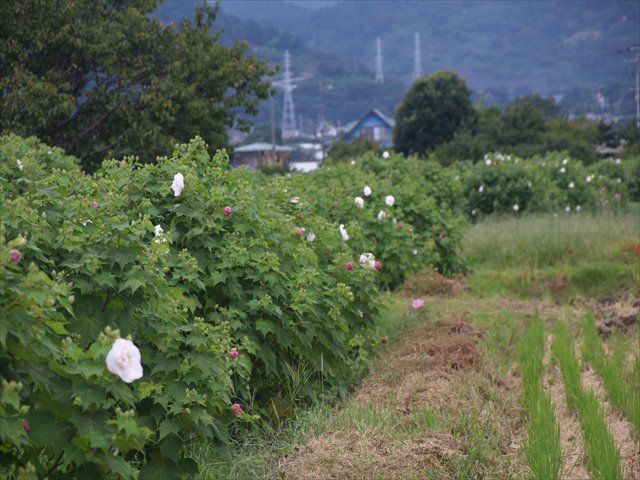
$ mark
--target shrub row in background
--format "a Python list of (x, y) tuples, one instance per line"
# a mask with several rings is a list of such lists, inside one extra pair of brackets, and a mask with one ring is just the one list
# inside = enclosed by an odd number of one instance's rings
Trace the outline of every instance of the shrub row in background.
[(474, 220), (483, 215), (495, 213), (550, 212), (563, 212), (567, 213), (584, 210), (592, 211), (605, 208), (618, 208), (629, 201), (640, 201), (640, 157), (602, 160), (589, 166), (568, 157), (560, 152), (525, 159), (515, 156), (498, 153), (485, 155), (484, 160), (475, 164), (459, 164), (459, 180), (463, 186), (467, 215)]
[[(354, 241), (343, 241), (336, 225), (307, 199), (292, 202), (292, 188), (285, 184), (256, 184), (254, 172), (229, 169), (226, 153), (210, 158), (203, 142), (197, 139), (153, 165), (137, 165), (135, 159), (106, 161), (96, 175), (84, 175), (72, 158), (33, 140), (10, 136), (0, 138), (0, 206), (2, 210), (0, 264), (0, 357), (3, 391), (0, 403), (0, 476), (11, 478), (133, 478), (173, 478), (192, 475), (197, 468), (187, 445), (200, 440), (224, 447), (230, 426), (251, 421), (269, 405), (286, 405), (287, 376), (298, 367), (311, 373), (312, 380), (300, 395), (314, 395), (314, 385), (335, 391), (346, 387), (379, 342), (376, 322), (381, 304), (378, 286), (382, 272), (360, 265), (357, 238), (366, 235), (355, 222), (346, 222)], [(143, 377), (129, 384), (107, 370), (105, 359), (117, 338), (129, 338), (141, 351)]]

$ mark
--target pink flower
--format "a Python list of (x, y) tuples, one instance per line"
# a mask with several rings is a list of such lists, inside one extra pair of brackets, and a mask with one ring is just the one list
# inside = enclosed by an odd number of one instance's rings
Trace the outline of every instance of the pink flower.
[(297, 232), (298, 237), (300, 237), (300, 239), (303, 235), (304, 229), (302, 227), (298, 227)]
[(403, 229), (404, 226), (403, 223), (399, 223), (398, 226), (399, 229)]
[(349, 270), (353, 270), (353, 264), (352, 262), (348, 262), (345, 266), (346, 269)]
[(237, 416), (243, 413), (243, 410), (241, 406), (237, 403), (235, 403), (232, 407), (233, 415), (236, 416)]
[(19, 250), (15, 249), (11, 249), (9, 253), (10, 259), (12, 263), (17, 264), (19, 263), (21, 258), (21, 254)]
[(231, 208), (230, 206), (226, 206), (224, 209), (224, 214), (226, 217), (230, 217), (232, 212)]
[(234, 347), (232, 348), (231, 348), (229, 352), (229, 356), (232, 360), (236, 360), (238, 356), (238, 352), (236, 348)]
[(412, 302), (412, 308), (416, 309), (420, 308), (424, 306), (424, 300), (422, 299), (414, 299)]
[(30, 434), (30, 426), (27, 420), (25, 419), (24, 418), (22, 424), (24, 429), (27, 434)]
[(381, 270), (382, 267), (381, 262), (380, 263), (379, 261), (375, 263), (375, 269), (377, 270)]
[(381, 340), (382, 344), (385, 345), (388, 343), (388, 339), (385, 337), (384, 336)]
[(99, 207), (99, 203), (97, 201), (93, 201), (89, 204), (92, 204), (90, 205), (96, 209), (100, 208)]
[(444, 238), (444, 234), (439, 234), (438, 239), (440, 241), (442, 241)]

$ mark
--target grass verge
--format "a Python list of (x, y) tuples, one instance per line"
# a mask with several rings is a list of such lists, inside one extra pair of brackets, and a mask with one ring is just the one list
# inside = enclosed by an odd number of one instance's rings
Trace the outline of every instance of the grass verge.
[(548, 394), (545, 393), (542, 384), (542, 379), (544, 372), (544, 325), (541, 319), (537, 318), (528, 323), (520, 344), (519, 355), (522, 374), (523, 392), (523, 405), (527, 412), (528, 418), (528, 434), (525, 448), (527, 463), (533, 474), (534, 478), (554, 480), (559, 479), (562, 466), (562, 453), (560, 443), (560, 430), (555, 415), (555, 409)]
[(561, 322), (557, 326), (552, 348), (554, 358), (558, 361), (564, 382), (569, 408), (577, 410), (588, 454), (591, 474), (593, 479), (600, 480), (622, 480), (620, 454), (608, 427), (601, 407), (593, 391), (584, 391), (581, 384), (580, 371), (580, 364), (575, 354), (573, 336), (565, 323)]

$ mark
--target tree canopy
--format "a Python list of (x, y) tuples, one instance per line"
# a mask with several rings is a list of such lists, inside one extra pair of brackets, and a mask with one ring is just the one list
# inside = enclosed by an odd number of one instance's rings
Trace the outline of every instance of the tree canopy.
[(457, 131), (463, 127), (472, 127), (477, 121), (477, 113), (471, 101), (471, 92), (464, 80), (451, 71), (441, 71), (416, 80), (403, 99), (396, 112), (396, 126), (394, 132), (394, 148), (406, 154), (423, 154), (452, 139)]
[(238, 42), (226, 48), (218, 42), (219, 33), (211, 33), (217, 9), (203, 4), (198, 8), (194, 20), (184, 20), (178, 27), (163, 24), (149, 15), (157, 8), (159, 0), (69, 0), (62, 2), (43, 0), (11, 0), (0, 4), (0, 130), (35, 136), (80, 158), (85, 169), (94, 170), (104, 157), (138, 154), (143, 161), (150, 161), (172, 149), (175, 144), (199, 135), (214, 149), (226, 146), (226, 127), (248, 127), (246, 116), (256, 113), (258, 102), (268, 96), (269, 84), (262, 79), (271, 73), (265, 62), (246, 56), (247, 44)]

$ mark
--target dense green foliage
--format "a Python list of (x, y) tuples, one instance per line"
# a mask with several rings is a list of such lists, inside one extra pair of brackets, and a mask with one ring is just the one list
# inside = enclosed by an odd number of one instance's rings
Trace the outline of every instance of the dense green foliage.
[[(464, 268), (458, 255), (458, 251), (464, 222), (461, 214), (462, 204), (460, 185), (454, 181), (455, 171), (443, 168), (433, 162), (427, 162), (394, 154), (385, 159), (370, 153), (347, 162), (331, 163), (309, 174), (295, 175), (291, 181), (291, 193), (309, 201), (317, 213), (337, 223), (344, 224), (350, 236), (349, 242), (356, 252), (371, 252), (382, 264), (380, 279), (387, 286), (397, 286), (410, 272), (427, 267), (434, 267), (444, 273), (458, 272)], [(355, 201), (356, 197), (362, 197), (364, 207), (359, 209)], [(388, 194), (394, 197), (393, 205), (389, 206), (385, 201)], [(365, 185), (373, 190), (369, 197), (364, 192)]]
[(348, 142), (341, 140), (332, 145), (328, 153), (328, 155), (333, 162), (347, 162), (354, 158), (370, 152), (374, 154), (381, 154), (383, 150), (379, 143), (364, 137), (359, 137), (351, 142)]
[(479, 119), (476, 125), (458, 131), (452, 140), (439, 146), (434, 153), (435, 159), (446, 165), (461, 160), (480, 161), (486, 152), (502, 151), (515, 155), (526, 157), (545, 154), (552, 151), (566, 151), (573, 157), (585, 163), (596, 162), (596, 144), (612, 141), (610, 128), (600, 124), (589, 123), (583, 120), (568, 120), (559, 116), (559, 108), (553, 99), (534, 95), (516, 99), (504, 109), (493, 107), (479, 109)]
[[(36, 141), (10, 136), (0, 139), (1, 209), (12, 213), (1, 218), (0, 307), (3, 319), (0, 338), (3, 390), (0, 412), (2, 424), (2, 477), (132, 477), (147, 478), (191, 476), (197, 468), (188, 445), (196, 439), (223, 450), (233, 416), (232, 403), (237, 402), (247, 411), (236, 418), (249, 423), (269, 405), (286, 405), (288, 378), (298, 367), (307, 370), (310, 380), (296, 397), (307, 398), (321, 388), (338, 391), (351, 381), (379, 342), (376, 320), (380, 306), (377, 271), (360, 267), (349, 243), (341, 241), (336, 225), (315, 214), (309, 202), (292, 203), (288, 184), (259, 185), (249, 170), (230, 170), (224, 151), (210, 158), (202, 139), (178, 147), (171, 158), (162, 158), (154, 165), (138, 164), (133, 158), (107, 161), (93, 177), (82, 173), (74, 160)], [(129, 337), (140, 350), (144, 372), (142, 379), (128, 385), (105, 369), (105, 355), (117, 337)], [(184, 175), (184, 191), (176, 197), (170, 183), (178, 172)], [(232, 359), (230, 347), (237, 348), (238, 360)], [(297, 235), (299, 226), (307, 229), (304, 236)], [(343, 267), (353, 259), (353, 271)], [(314, 242), (306, 235), (313, 231), (317, 237)]]
[(462, 128), (473, 128), (477, 120), (477, 113), (471, 102), (471, 92), (464, 80), (451, 71), (439, 71), (427, 77), (418, 78), (413, 84), (398, 107), (395, 116), (396, 123), (393, 134), (394, 148), (406, 154), (423, 154), (452, 139), (455, 133)]
[(29, 0), (4, 2), (0, 5), (0, 92), (0, 130), (36, 136), (49, 144), (59, 146), (81, 159), (85, 169), (94, 170), (106, 156), (138, 155), (142, 161), (150, 161), (170, 150), (176, 142), (184, 142), (198, 133), (210, 144), (220, 146), (226, 144), (226, 127), (246, 124), (244, 113), (254, 114), (260, 99), (267, 98), (268, 84), (261, 79), (270, 72), (266, 63), (245, 55), (247, 47), (243, 42), (224, 47), (219, 43), (218, 36), (210, 33), (216, 9), (202, 5), (193, 21), (185, 20), (178, 28), (167, 26), (149, 16), (160, 0), (117, 0), (48, 2)]

